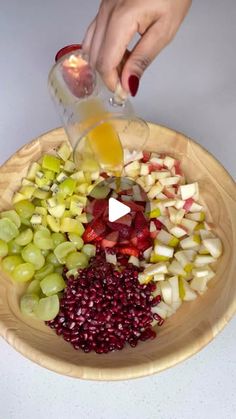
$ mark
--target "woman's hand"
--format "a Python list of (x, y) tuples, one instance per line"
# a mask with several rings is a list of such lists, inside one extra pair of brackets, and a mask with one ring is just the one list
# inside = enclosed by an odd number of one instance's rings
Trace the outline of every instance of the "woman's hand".
[[(114, 91), (120, 78), (123, 88), (133, 96), (137, 93), (140, 78), (145, 70), (153, 60), (168, 43), (172, 40), (185, 16), (191, 4), (191, 0), (102, 0), (98, 13), (88, 29), (83, 44), (83, 48), (89, 56), (90, 62), (98, 71), (109, 88)], [(140, 33), (140, 39), (129, 55), (126, 50), (135, 33)]]

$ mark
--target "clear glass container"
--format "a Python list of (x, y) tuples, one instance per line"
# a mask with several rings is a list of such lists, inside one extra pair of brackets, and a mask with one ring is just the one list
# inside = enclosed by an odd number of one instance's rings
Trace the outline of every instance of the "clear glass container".
[[(93, 70), (89, 64), (87, 57), (80, 48), (70, 46), (65, 48), (64, 55), (60, 50), (56, 57), (57, 61), (50, 72), (48, 80), (49, 90), (62, 121), (64, 127), (74, 151), (74, 158), (77, 165), (85, 153), (89, 153), (91, 157), (98, 161), (104, 169), (109, 169), (109, 165), (117, 165), (120, 160), (118, 142), (125, 146), (125, 140), (126, 136), (131, 134), (135, 125), (135, 135), (139, 137), (139, 151), (143, 149), (149, 134), (149, 128), (145, 121), (135, 116), (132, 106), (121, 86), (119, 84), (114, 94), (109, 91), (104, 84), (98, 73)], [(89, 144), (86, 140), (90, 138)], [(116, 134), (117, 139), (113, 138)], [(112, 153), (113, 159), (110, 158)]]

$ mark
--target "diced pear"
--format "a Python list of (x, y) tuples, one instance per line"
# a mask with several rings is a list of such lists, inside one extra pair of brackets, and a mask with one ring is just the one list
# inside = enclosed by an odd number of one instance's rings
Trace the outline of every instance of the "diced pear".
[(143, 272), (144, 273), (139, 273), (138, 276), (138, 280), (140, 284), (146, 284), (150, 282), (153, 278), (153, 276), (152, 275), (148, 275)]
[(112, 264), (117, 265), (117, 258), (115, 254), (107, 253), (105, 253), (106, 261), (107, 262)]
[(166, 304), (171, 305), (172, 301), (172, 288), (168, 281), (163, 281), (159, 283), (161, 284), (160, 285), (163, 299)]
[(165, 275), (161, 273), (157, 274), (155, 274), (153, 278), (153, 281), (157, 282), (162, 281), (166, 280), (165, 279)]
[(183, 285), (185, 293), (183, 300), (186, 301), (191, 301), (196, 299), (197, 295), (191, 288), (189, 284), (183, 279), (182, 278), (183, 284)]
[(181, 240), (180, 242), (180, 246), (184, 249), (191, 249), (198, 248), (200, 243), (200, 239), (198, 235), (192, 235), (186, 238)]
[(199, 268), (194, 268), (192, 272), (195, 277), (199, 278), (206, 277), (212, 272), (214, 272), (211, 269), (207, 264), (206, 266), (198, 267)]
[(152, 252), (152, 247), (150, 247), (143, 252), (143, 256), (145, 260), (149, 260)]
[(178, 276), (174, 276), (170, 278), (169, 279), (168, 281), (172, 289), (172, 302), (175, 302), (180, 300), (179, 291), (179, 287)]
[(203, 229), (200, 229), (199, 232), (200, 235), (202, 240), (211, 238), (215, 238), (215, 236), (211, 231)]
[(185, 230), (179, 226), (174, 226), (170, 229), (170, 233), (175, 236), (175, 237), (180, 238), (186, 235), (187, 234), (186, 231), (187, 230)]
[(218, 238), (208, 238), (203, 240), (203, 244), (209, 252), (213, 258), (218, 258), (221, 256), (223, 249), (221, 240)]
[(187, 228), (188, 233), (192, 233), (197, 225), (197, 221), (194, 221), (189, 219), (183, 218), (181, 222), (181, 226), (183, 226), (186, 230)]
[(130, 259), (129, 257), (128, 263), (130, 263), (137, 267), (138, 267), (140, 266), (140, 262), (138, 258), (134, 256), (130, 256)]
[(197, 255), (194, 261), (194, 265), (197, 267), (198, 267), (209, 264), (215, 263), (217, 260), (217, 259), (209, 255), (210, 256), (206, 255)]
[(167, 264), (165, 263), (158, 263), (156, 264), (152, 264), (148, 267), (145, 269), (144, 273), (148, 275), (163, 274), (169, 273), (168, 272)]
[(199, 204), (195, 202), (193, 202), (191, 206), (190, 211), (192, 213), (202, 211), (203, 207)]
[(158, 256), (163, 256), (169, 258), (173, 257), (174, 252), (174, 248), (173, 248), (169, 246), (164, 245), (160, 243), (156, 243), (154, 249), (154, 253)]
[(191, 288), (195, 291), (196, 291), (200, 294), (204, 293), (207, 289), (207, 284), (208, 280), (207, 277), (194, 277), (190, 283)]
[(180, 275), (185, 276), (186, 273), (181, 265), (177, 260), (173, 260), (168, 267), (168, 270), (171, 275)]
[(190, 213), (186, 214), (186, 218), (191, 220), (201, 222), (205, 220), (205, 213), (203, 212), (193, 212), (195, 213)]

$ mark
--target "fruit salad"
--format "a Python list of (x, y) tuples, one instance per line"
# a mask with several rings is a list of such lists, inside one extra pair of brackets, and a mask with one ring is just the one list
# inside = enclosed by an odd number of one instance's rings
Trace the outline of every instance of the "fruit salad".
[[(222, 253), (222, 244), (205, 218), (204, 209), (200, 202), (198, 182), (187, 183), (179, 161), (170, 156), (155, 153), (124, 150), (124, 167), (121, 179), (114, 179), (112, 173), (103, 171), (97, 162), (88, 158), (83, 160), (79, 169), (75, 166), (69, 145), (64, 142), (58, 149), (56, 154), (46, 154), (30, 166), (27, 176), (22, 180), (20, 189), (13, 195), (12, 207), (0, 213), (0, 250), (1, 268), (12, 282), (25, 284), (25, 290), (19, 302), (21, 313), (43, 321), (77, 349), (87, 352), (94, 351), (100, 354), (122, 349), (127, 343), (134, 348), (138, 342), (154, 338), (159, 327), (185, 302), (194, 300), (206, 292), (209, 282), (215, 275), (213, 266)], [(130, 212), (114, 222), (109, 221), (109, 201), (112, 197), (130, 208)]]

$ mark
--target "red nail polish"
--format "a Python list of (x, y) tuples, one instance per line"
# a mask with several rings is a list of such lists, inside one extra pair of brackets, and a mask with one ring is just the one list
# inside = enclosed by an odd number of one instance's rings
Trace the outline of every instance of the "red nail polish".
[(128, 80), (128, 81), (130, 92), (133, 97), (136, 96), (139, 86), (139, 78), (135, 75), (131, 75)]
[(80, 44), (70, 44), (72, 45), (68, 45), (60, 49), (57, 53), (55, 57), (55, 58), (56, 63), (59, 59), (68, 53), (82, 48), (82, 45)]

